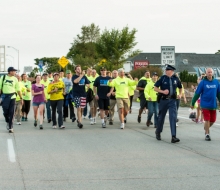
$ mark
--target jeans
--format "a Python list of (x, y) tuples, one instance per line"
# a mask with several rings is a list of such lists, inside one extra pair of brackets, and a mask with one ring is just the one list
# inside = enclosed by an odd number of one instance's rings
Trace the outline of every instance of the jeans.
[(2, 104), (3, 114), (5, 118), (6, 123), (10, 124), (9, 125), (9, 129), (12, 129), (13, 127), (13, 122), (15, 107), (15, 98), (13, 99), (11, 99), (11, 96), (6, 96), (4, 99), (3, 103)]
[(58, 113), (58, 124), (60, 128), (63, 124), (63, 120), (62, 115), (63, 117), (62, 110), (63, 104), (63, 100), (50, 100), (52, 111), (52, 118), (53, 126), (57, 125), (56, 117), (56, 113)]
[(51, 104), (49, 98), (46, 103), (47, 117), (48, 120), (51, 119), (51, 106), (50, 108)]
[(154, 113), (154, 125), (157, 126), (158, 116), (158, 103), (157, 102), (149, 101), (148, 102), (148, 116), (147, 120), (150, 121), (151, 121), (151, 119)]
[[(75, 117), (74, 108), (71, 100), (70, 99), (66, 100), (67, 95), (64, 95), (64, 99), (63, 110), (63, 118), (68, 118), (68, 108), (69, 106), (70, 114), (70, 119), (76, 118)], [(66, 105), (66, 101), (68, 101), (68, 105), (66, 107), (65, 103)]]

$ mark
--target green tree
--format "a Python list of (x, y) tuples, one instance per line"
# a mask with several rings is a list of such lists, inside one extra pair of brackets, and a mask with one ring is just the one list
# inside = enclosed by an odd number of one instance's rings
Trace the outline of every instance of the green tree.
[(96, 48), (96, 43), (97, 41), (100, 37), (100, 31), (99, 26), (96, 26), (93, 22), (91, 25), (87, 26), (82, 26), (81, 30), (81, 34), (78, 34), (77, 36), (71, 44), (72, 45), (67, 54), (67, 58), (73, 60), (75, 66), (79, 64), (83, 67), (84, 66), (91, 67), (95, 66), (98, 62), (99, 58)]
[(37, 67), (35, 67), (28, 75), (29, 78), (33, 78), (37, 75), (35, 74), (39, 72), (39, 71)]
[(113, 29), (109, 32), (106, 28), (104, 31), (101, 35), (102, 36), (98, 39), (96, 47), (97, 47), (97, 51), (101, 59), (106, 59), (108, 63), (116, 66), (121, 67), (123, 62), (129, 57), (125, 56), (134, 48), (137, 43), (136, 41), (135, 43), (135, 35), (137, 31), (136, 29), (132, 29), (131, 32), (128, 27), (124, 27), (121, 31), (119, 30)]
[(214, 54), (220, 54), (220, 50), (219, 50)]
[(144, 76), (144, 75), (147, 70), (151, 72), (150, 73), (152, 76), (153, 72), (157, 72), (157, 73), (159, 77), (163, 75), (163, 72), (161, 68), (157, 66), (150, 66), (150, 65), (146, 67), (141, 67), (137, 69), (131, 71), (130, 73), (134, 79), (134, 77), (137, 77), (139, 79)]

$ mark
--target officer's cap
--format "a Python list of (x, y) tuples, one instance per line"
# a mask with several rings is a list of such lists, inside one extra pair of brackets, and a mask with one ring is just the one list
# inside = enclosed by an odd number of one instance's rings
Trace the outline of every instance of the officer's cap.
[(157, 72), (153, 72), (152, 76), (158, 76)]
[(174, 70), (172, 71), (177, 70), (172, 66), (167, 64), (165, 70)]

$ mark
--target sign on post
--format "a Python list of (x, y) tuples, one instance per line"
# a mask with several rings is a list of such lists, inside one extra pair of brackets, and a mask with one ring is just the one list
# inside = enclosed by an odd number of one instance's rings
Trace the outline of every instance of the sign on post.
[(69, 62), (63, 55), (58, 61), (58, 64), (62, 67), (64, 68)]
[(167, 64), (171, 65), (175, 65), (175, 46), (161, 46), (161, 65), (165, 65)]
[(32, 66), (24, 66), (24, 73), (28, 72), (32, 72)]

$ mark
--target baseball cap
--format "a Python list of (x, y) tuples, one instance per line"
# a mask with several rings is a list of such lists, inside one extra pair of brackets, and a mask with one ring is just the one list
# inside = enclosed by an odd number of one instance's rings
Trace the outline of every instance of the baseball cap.
[(165, 70), (175, 70), (177, 69), (172, 66), (168, 64), (167, 63)]
[(47, 75), (49, 75), (47, 73), (43, 73), (42, 76)]
[(157, 76), (158, 76), (157, 72), (153, 72), (152, 76), (156, 75)]
[(66, 70), (66, 74), (71, 74), (71, 71), (70, 70)]
[(53, 76), (58, 75), (59, 77), (59, 73), (55, 73), (57, 72), (53, 73)]
[(106, 71), (108, 70), (104, 67), (103, 67), (99, 70), (102, 71)]
[(18, 71), (13, 67), (9, 67), (8, 70), (8, 72), (13, 71)]

